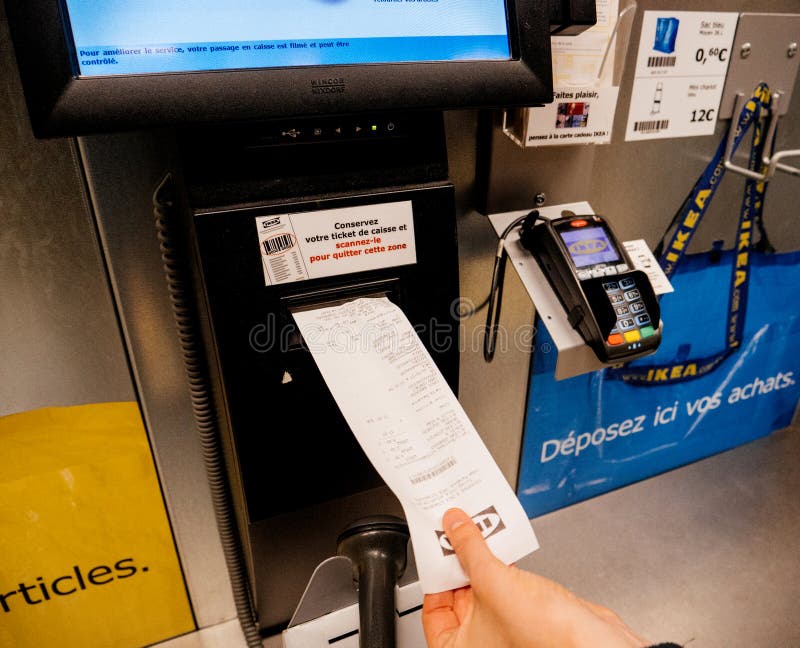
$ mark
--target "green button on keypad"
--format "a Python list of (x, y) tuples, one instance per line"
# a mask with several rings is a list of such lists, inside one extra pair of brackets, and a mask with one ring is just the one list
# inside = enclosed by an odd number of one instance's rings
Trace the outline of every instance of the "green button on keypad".
[(652, 337), (655, 333), (655, 329), (651, 326), (647, 326), (639, 329), (642, 338), (647, 338)]

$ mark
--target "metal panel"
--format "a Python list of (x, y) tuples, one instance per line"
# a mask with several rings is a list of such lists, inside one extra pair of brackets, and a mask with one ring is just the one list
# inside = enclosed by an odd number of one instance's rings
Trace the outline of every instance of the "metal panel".
[(171, 139), (168, 133), (135, 133), (125, 135), (82, 138), (79, 142), (105, 255), (145, 419), (150, 436), (195, 616), (200, 627), (210, 626), (236, 617), (229, 580), (216, 525), (201, 449), (191, 408), (190, 393), (166, 286), (152, 210), (152, 194), (168, 165)]
[(0, 416), (47, 406), (65, 406), (98, 402), (135, 400), (125, 355), (90, 214), (84, 202), (80, 172), (74, 161), (72, 142), (65, 140), (48, 142), (36, 141), (30, 129), (1, 4), (0, 9), (0, 112), (3, 116), (0, 142), (0, 302)]
[(789, 107), (800, 61), (797, 50), (800, 39), (800, 14), (763, 14), (743, 13), (740, 18), (731, 52), (731, 61), (719, 110), (719, 117), (729, 119), (733, 114), (736, 94), (740, 92), (747, 96), (761, 82), (766, 82), (773, 93), (780, 92), (782, 101), (778, 108), (778, 114), (785, 115)]
[[(619, 101), (612, 145), (598, 147), (588, 199), (598, 211), (612, 219), (621, 238), (646, 238), (651, 247), (656, 244), (695, 181), (713, 155), (728, 126), (728, 121), (718, 123), (715, 136), (636, 142), (623, 142), (631, 92), (643, 10), (699, 10), (696, 3), (684, 0), (668, 3), (661, 0), (643, 0), (634, 26)], [(707, 250), (717, 238), (725, 241), (725, 247), (732, 247), (743, 192), (744, 178), (728, 172), (708, 213), (693, 242), (691, 251)], [(772, 241), (780, 251), (800, 248), (800, 231), (794, 224), (789, 208), (796, 200), (798, 188), (797, 179), (779, 173), (770, 184), (765, 207), (765, 219)], [(797, 105), (789, 105), (789, 114), (782, 118), (776, 142), (776, 150), (800, 147), (800, 122)], [(775, 12), (799, 12), (797, 0), (773, 0), (748, 3), (747, 9)], [(735, 11), (743, 9), (742, 3), (729, 0), (711, 0), (703, 3), (703, 11)], [(746, 166), (750, 138), (735, 157), (740, 165)]]
[[(483, 361), (482, 348), (486, 309), (462, 320), (460, 329), (461, 361), (459, 388), (459, 399), (504, 475), (512, 485), (516, 485), (525, 403), (525, 396), (532, 339), (533, 306), (517, 274), (509, 268), (506, 277), (501, 334), (498, 338), (498, 349), (494, 362), (488, 365)], [(452, 112), (445, 115), (450, 171), (450, 176), (456, 188), (461, 292), (462, 305), (466, 308), (479, 305), (489, 293), (497, 237), (488, 219), (474, 209), (476, 198), (476, 150), (479, 118), (476, 112)], [(518, 200), (532, 201), (531, 183), (517, 183)]]

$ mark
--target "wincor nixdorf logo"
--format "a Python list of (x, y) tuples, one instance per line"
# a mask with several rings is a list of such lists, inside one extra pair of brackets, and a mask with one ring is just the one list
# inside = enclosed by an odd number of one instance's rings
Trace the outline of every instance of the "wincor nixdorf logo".
[[(487, 539), (506, 528), (502, 519), (497, 512), (494, 506), (492, 506), (471, 517), (472, 520), (480, 530), (484, 538)], [(442, 551), (445, 556), (455, 555), (455, 553), (444, 531), (437, 530), (436, 533)]]
[(338, 77), (329, 78), (315, 79), (311, 81), (311, 86), (312, 94), (316, 95), (333, 94), (341, 94), (345, 92), (346, 83), (344, 78)]

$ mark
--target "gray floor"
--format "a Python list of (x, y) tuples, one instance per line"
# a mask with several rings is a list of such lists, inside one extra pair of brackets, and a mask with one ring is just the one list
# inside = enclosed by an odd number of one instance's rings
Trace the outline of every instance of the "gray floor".
[(652, 641), (669, 640), (699, 648), (800, 647), (800, 497), (800, 428), (794, 427), (723, 454), (548, 515), (533, 522), (543, 548), (520, 565), (561, 582), (581, 596), (602, 603), (618, 612), (638, 632)]

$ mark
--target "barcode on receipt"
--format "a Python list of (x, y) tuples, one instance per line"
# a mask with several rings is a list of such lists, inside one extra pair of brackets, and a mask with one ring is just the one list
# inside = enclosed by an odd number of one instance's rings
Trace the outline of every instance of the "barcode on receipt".
[(457, 464), (456, 459), (451, 457), (429, 471), (414, 476), (410, 478), (411, 484), (417, 484), (431, 479), (443, 473)]

